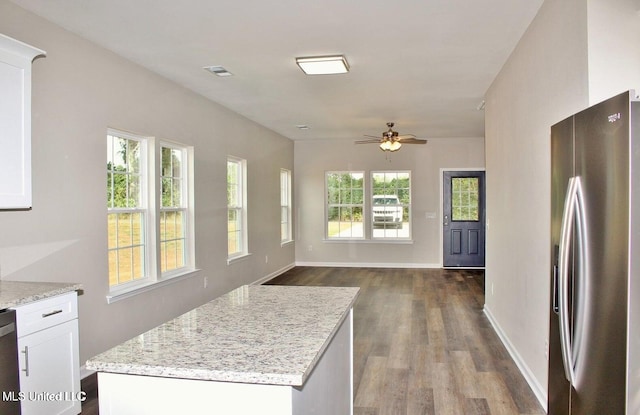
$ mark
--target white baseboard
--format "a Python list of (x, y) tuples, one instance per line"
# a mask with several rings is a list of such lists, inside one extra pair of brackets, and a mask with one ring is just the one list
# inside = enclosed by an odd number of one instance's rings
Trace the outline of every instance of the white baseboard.
[(436, 268), (442, 268), (441, 264), (409, 263), (359, 263), (337, 262), (306, 262), (302, 261), (300, 262), (296, 261), (295, 266), (325, 267), (340, 267), (363, 268), (429, 268), (427, 269)]
[(251, 285), (260, 285), (274, 278), (295, 267), (297, 265), (294, 263), (292, 263), (259, 279), (250, 284)]
[(547, 410), (547, 391), (540, 384), (509, 339), (493, 316), (490, 310), (485, 304), (483, 311), (490, 322), (494, 330), (500, 339), (534, 393), (539, 402), (544, 409)]

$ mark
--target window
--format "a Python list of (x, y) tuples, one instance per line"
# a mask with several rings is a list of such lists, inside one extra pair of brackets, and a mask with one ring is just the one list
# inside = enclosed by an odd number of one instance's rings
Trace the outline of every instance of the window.
[(281, 169), (280, 174), (280, 211), (281, 243), (286, 243), (292, 241), (292, 231), (291, 192), (291, 170)]
[(147, 179), (145, 162), (147, 157), (146, 139), (125, 134), (107, 134), (107, 155), (108, 242), (109, 286), (113, 287), (147, 278), (147, 226), (149, 215), (146, 202), (148, 198), (146, 183)]
[(410, 237), (410, 201), (411, 197), (410, 178), (410, 172), (407, 171), (403, 172), (388, 171), (384, 172), (371, 172), (372, 189), (371, 212), (372, 236), (375, 239), (379, 238), (390, 239), (406, 239)]
[(364, 210), (364, 172), (326, 172), (326, 179), (327, 210), (326, 215), (326, 235), (328, 239), (343, 239), (364, 238), (363, 214)]
[(187, 240), (186, 236), (187, 230), (188, 206), (186, 187), (187, 172), (186, 167), (187, 153), (185, 149), (175, 145), (165, 144), (161, 146), (161, 198), (160, 219), (161, 273), (168, 273), (185, 267), (187, 261), (186, 254)]
[(243, 256), (248, 255), (247, 238), (246, 186), (246, 160), (229, 157), (227, 160), (227, 185), (228, 219), (227, 225), (228, 235), (228, 260)]
[[(192, 244), (192, 205), (190, 198), (189, 164), (192, 159), (192, 148), (172, 143), (161, 143), (156, 148), (155, 139), (109, 129), (107, 136), (107, 199), (108, 233), (109, 285), (112, 294), (131, 291), (173, 276), (181, 275), (193, 270), (194, 264)], [(160, 165), (156, 168), (155, 160), (160, 160)]]

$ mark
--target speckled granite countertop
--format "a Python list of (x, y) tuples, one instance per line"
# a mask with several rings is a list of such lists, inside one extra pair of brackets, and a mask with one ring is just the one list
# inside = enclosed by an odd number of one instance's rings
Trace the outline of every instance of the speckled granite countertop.
[(0, 280), (0, 310), (44, 299), (72, 291), (82, 290), (82, 285), (73, 283), (58, 283), (36, 282), (25, 282)]
[(87, 361), (86, 368), (96, 371), (139, 375), (247, 383), (302, 386), (356, 300), (360, 288), (273, 286), (243, 286), (126, 342)]

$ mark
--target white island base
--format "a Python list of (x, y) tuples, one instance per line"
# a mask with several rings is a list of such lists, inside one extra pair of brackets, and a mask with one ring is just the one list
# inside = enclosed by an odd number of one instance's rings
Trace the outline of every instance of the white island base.
[(286, 414), (299, 415), (353, 415), (353, 318), (351, 309), (303, 386), (276, 385), (224, 382), (102, 372), (98, 372), (99, 392), (99, 411), (101, 415), (186, 414), (244, 415), (282, 415)]

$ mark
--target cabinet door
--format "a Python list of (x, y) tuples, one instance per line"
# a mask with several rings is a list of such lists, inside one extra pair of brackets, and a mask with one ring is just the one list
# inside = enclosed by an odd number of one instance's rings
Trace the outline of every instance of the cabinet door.
[(20, 389), (22, 393), (22, 415), (75, 415), (81, 412), (80, 391), (78, 341), (78, 327), (77, 320), (72, 320), (23, 337), (18, 338), (18, 346), (20, 354)]
[(1, 93), (0, 106), (0, 209), (22, 209), (31, 207), (31, 63), (35, 56), (44, 54), (45, 52), (16, 40), (0, 34), (0, 89)]

